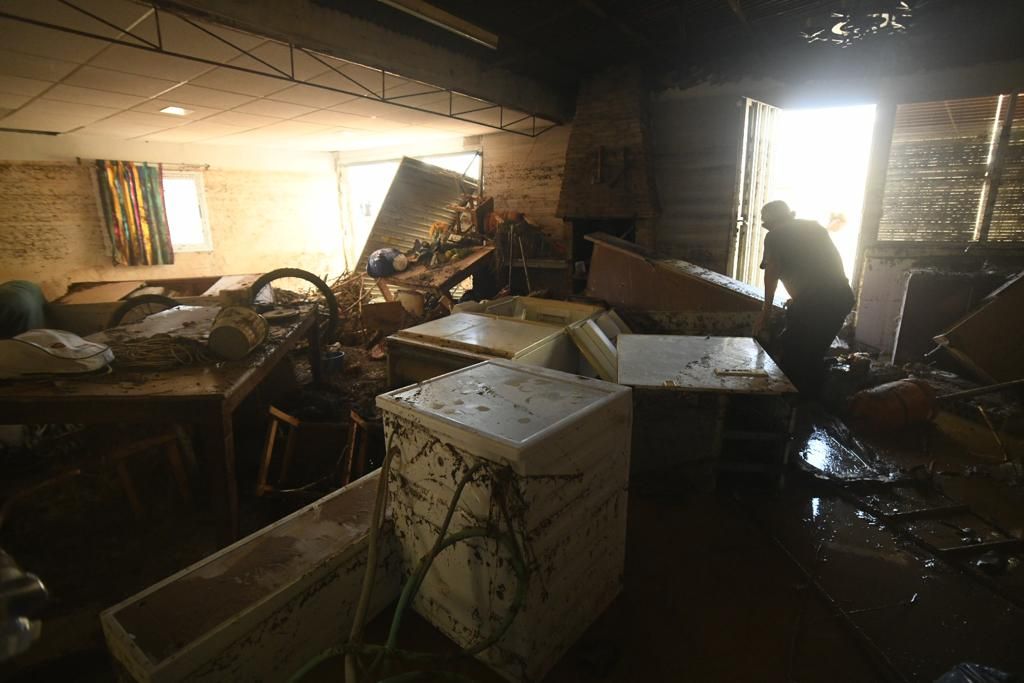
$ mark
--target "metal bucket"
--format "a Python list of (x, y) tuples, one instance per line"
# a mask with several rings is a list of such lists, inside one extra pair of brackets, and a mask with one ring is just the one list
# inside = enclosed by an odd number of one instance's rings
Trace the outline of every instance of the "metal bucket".
[(266, 339), (269, 326), (264, 318), (250, 308), (239, 306), (229, 306), (221, 309), (214, 321), (208, 340), (208, 346), (215, 355), (226, 360), (238, 360), (243, 358)]

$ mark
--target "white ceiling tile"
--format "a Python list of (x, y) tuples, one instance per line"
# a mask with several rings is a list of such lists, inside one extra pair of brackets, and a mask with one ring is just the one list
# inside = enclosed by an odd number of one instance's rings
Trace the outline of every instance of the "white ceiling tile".
[(226, 111), (215, 115), (203, 120), (213, 123), (230, 126), (241, 129), (250, 129), (257, 128), (279, 122), (283, 119), (271, 117), (260, 116), (233, 111)]
[(110, 92), (59, 84), (46, 92), (46, 98), (59, 101), (109, 107), (117, 109), (129, 108), (145, 101), (145, 97)]
[(313, 112), (315, 108), (300, 105), (264, 99), (257, 100), (235, 108), (234, 111), (264, 116), (268, 116), (280, 118), (292, 118)]
[(145, 140), (187, 143), (201, 141), (232, 134), (238, 132), (237, 128), (222, 125), (212, 124), (201, 121), (143, 136)]
[(7, 113), (22, 106), (31, 100), (30, 96), (0, 93), (0, 110), (8, 110)]
[(57, 60), (8, 50), (0, 50), (0, 73), (20, 77), (55, 82), (59, 81), (79, 66), (75, 63)]
[(68, 62), (83, 63), (107, 46), (108, 42), (24, 23), (9, 19), (0, 18), (0, 36), (3, 36), (3, 47), (9, 50)]
[(259, 134), (268, 136), (279, 137), (283, 139), (300, 136), (322, 133), (329, 131), (331, 127), (304, 122), (292, 121), (283, 121), (257, 130)]
[(237, 106), (252, 101), (254, 97), (225, 91), (201, 87), (190, 84), (183, 84), (160, 95), (164, 99), (169, 99), (184, 105), (196, 105), (216, 109), (225, 109)]
[(119, 45), (113, 45), (88, 62), (92, 66), (157, 78), (169, 81), (179, 82), (191, 79), (214, 68), (209, 64)]
[(64, 80), (65, 84), (125, 94), (147, 97), (152, 97), (175, 86), (176, 82), (88, 66), (84, 66)]
[[(159, 115), (183, 122), (196, 121), (218, 113), (218, 109), (183, 103), (175, 99), (163, 97), (144, 101), (131, 109), (134, 111)], [(160, 109), (172, 106), (184, 108), (188, 113), (182, 116), (162, 113)]]
[[(338, 121), (339, 125), (355, 129), (380, 132), (386, 132), (397, 128), (401, 128), (412, 124), (402, 122), (395, 119), (385, 118), (382, 116), (367, 116), (338, 111), (336, 107), (329, 110), (347, 116), (344, 120)], [(394, 106), (388, 108), (384, 113), (393, 115)]]
[(153, 132), (151, 128), (147, 126), (140, 126), (119, 122), (110, 122), (106, 120), (86, 126), (75, 131), (75, 135), (87, 135), (104, 137), (121, 140), (126, 140), (139, 137)]
[(356, 115), (330, 110), (320, 110), (295, 118), (296, 121), (313, 123), (322, 125), (348, 127), (352, 123), (365, 118)]
[(264, 96), (273, 92), (278, 91), (287, 86), (287, 82), (267, 76), (257, 75), (221, 67), (189, 81), (192, 84), (252, 96)]
[(24, 117), (17, 112), (0, 119), (0, 128), (4, 129), (27, 130), (31, 131), (64, 133), (74, 130), (80, 126), (75, 121), (61, 117)]
[(121, 112), (89, 127), (93, 131), (99, 130), (123, 133), (124, 137), (135, 137), (183, 125), (181, 120), (169, 120), (173, 118), (165, 115), (155, 115), (136, 112)]
[(53, 86), (53, 83), (31, 79), (4, 75), (0, 74), (0, 93), (30, 96), (36, 96)]
[(37, 130), (58, 130), (63, 132), (98, 121), (117, 113), (116, 109), (80, 104), (75, 104), (42, 99), (36, 99), (4, 119), (0, 126), (11, 128), (21, 128)]
[(350, 101), (353, 96), (345, 94), (305, 85), (296, 85), (268, 95), (267, 99), (309, 106), (317, 108), (326, 108)]
[(368, 117), (377, 116), (375, 117), (383, 118), (394, 112), (398, 108), (393, 105), (384, 102), (363, 98), (357, 98), (345, 103), (331, 107), (332, 110)]

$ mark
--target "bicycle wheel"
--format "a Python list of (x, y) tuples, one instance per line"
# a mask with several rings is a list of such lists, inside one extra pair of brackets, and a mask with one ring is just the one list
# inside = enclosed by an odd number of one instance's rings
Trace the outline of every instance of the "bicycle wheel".
[(167, 296), (152, 294), (147, 294), (129, 298), (114, 310), (107, 322), (107, 328), (139, 322), (143, 320), (150, 315), (178, 306), (179, 302)]
[[(251, 285), (249, 298), (250, 305), (258, 311), (262, 311), (279, 306), (293, 304), (311, 303), (316, 304), (322, 343), (326, 344), (332, 342), (337, 329), (339, 316), (337, 300), (332, 290), (322, 279), (307, 271), (295, 268), (279, 268), (264, 274)], [(264, 291), (269, 287), (269, 293)]]

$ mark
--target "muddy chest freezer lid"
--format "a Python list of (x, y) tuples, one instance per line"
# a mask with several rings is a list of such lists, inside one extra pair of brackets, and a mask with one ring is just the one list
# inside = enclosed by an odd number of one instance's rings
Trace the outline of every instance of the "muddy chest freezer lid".
[(555, 335), (563, 334), (564, 327), (529, 321), (497, 318), (469, 313), (458, 313), (403, 330), (395, 334), (394, 338), (429, 344), (441, 348), (455, 349), (500, 358), (512, 358), (544, 342)]
[[(539, 367), (502, 360), (490, 360), (378, 396), (377, 404), (382, 410), (406, 419), (417, 421), (429, 428), (457, 436), (468, 446), (485, 442), (505, 456), (514, 459), (515, 455), (567, 428), (581, 426), (587, 416), (618, 400), (624, 400), (631, 408), (630, 389), (620, 385)], [(596, 430), (607, 429), (609, 425), (600, 422), (593, 425)]]

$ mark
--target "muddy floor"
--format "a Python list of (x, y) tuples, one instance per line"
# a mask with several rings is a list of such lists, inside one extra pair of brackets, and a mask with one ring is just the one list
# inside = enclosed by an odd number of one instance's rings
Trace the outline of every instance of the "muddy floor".
[[(1019, 538), (1024, 532), (1024, 486), (1002, 463), (1002, 448), (947, 425), (906, 432), (898, 436), (844, 435), (841, 444), (828, 439), (829, 416), (817, 412), (802, 422), (797, 459), (782, 491), (754, 478), (720, 480), (718, 490), (706, 493), (673, 476), (639, 477), (631, 483), (624, 592), (544, 680), (553, 682), (612, 681), (932, 681), (959, 662), (972, 661), (1024, 673), (1024, 649), (1018, 645), (1024, 629), (1024, 572), (1017, 552), (1003, 551), (983, 569), (976, 564), (983, 553), (944, 555), (933, 549), (991, 540), (993, 528)], [(97, 474), (21, 505), (2, 529), (2, 543), (26, 569), (40, 575), (53, 593), (40, 643), (0, 673), (0, 680), (114, 681), (97, 613), (214, 551), (213, 527), (198, 472), (195, 476), (196, 504), (185, 505), (170, 482), (164, 462), (154, 456), (132, 470), (146, 499), (147, 518), (135, 521), (113, 474)], [(305, 496), (254, 497), (251, 492), (264, 435), (265, 404), (274, 392), (293, 391), (294, 376), (243, 409), (244, 429), (237, 430), (244, 533), (251, 532), (308, 502)], [(334, 383), (357, 403), (385, 388), (383, 364), (356, 350)], [(934, 503), (938, 500), (983, 519), (957, 517), (899, 526), (888, 523), (877, 511)], [(410, 614), (403, 624), (401, 647), (448, 652), (455, 647), (424, 621)], [(383, 641), (390, 617), (389, 608), (368, 627), (368, 641)], [(324, 663), (308, 680), (340, 680), (340, 661)], [(498, 679), (476, 664), (465, 669), (481, 682)], [(306, 371), (299, 362), (296, 376), (301, 382)]]

